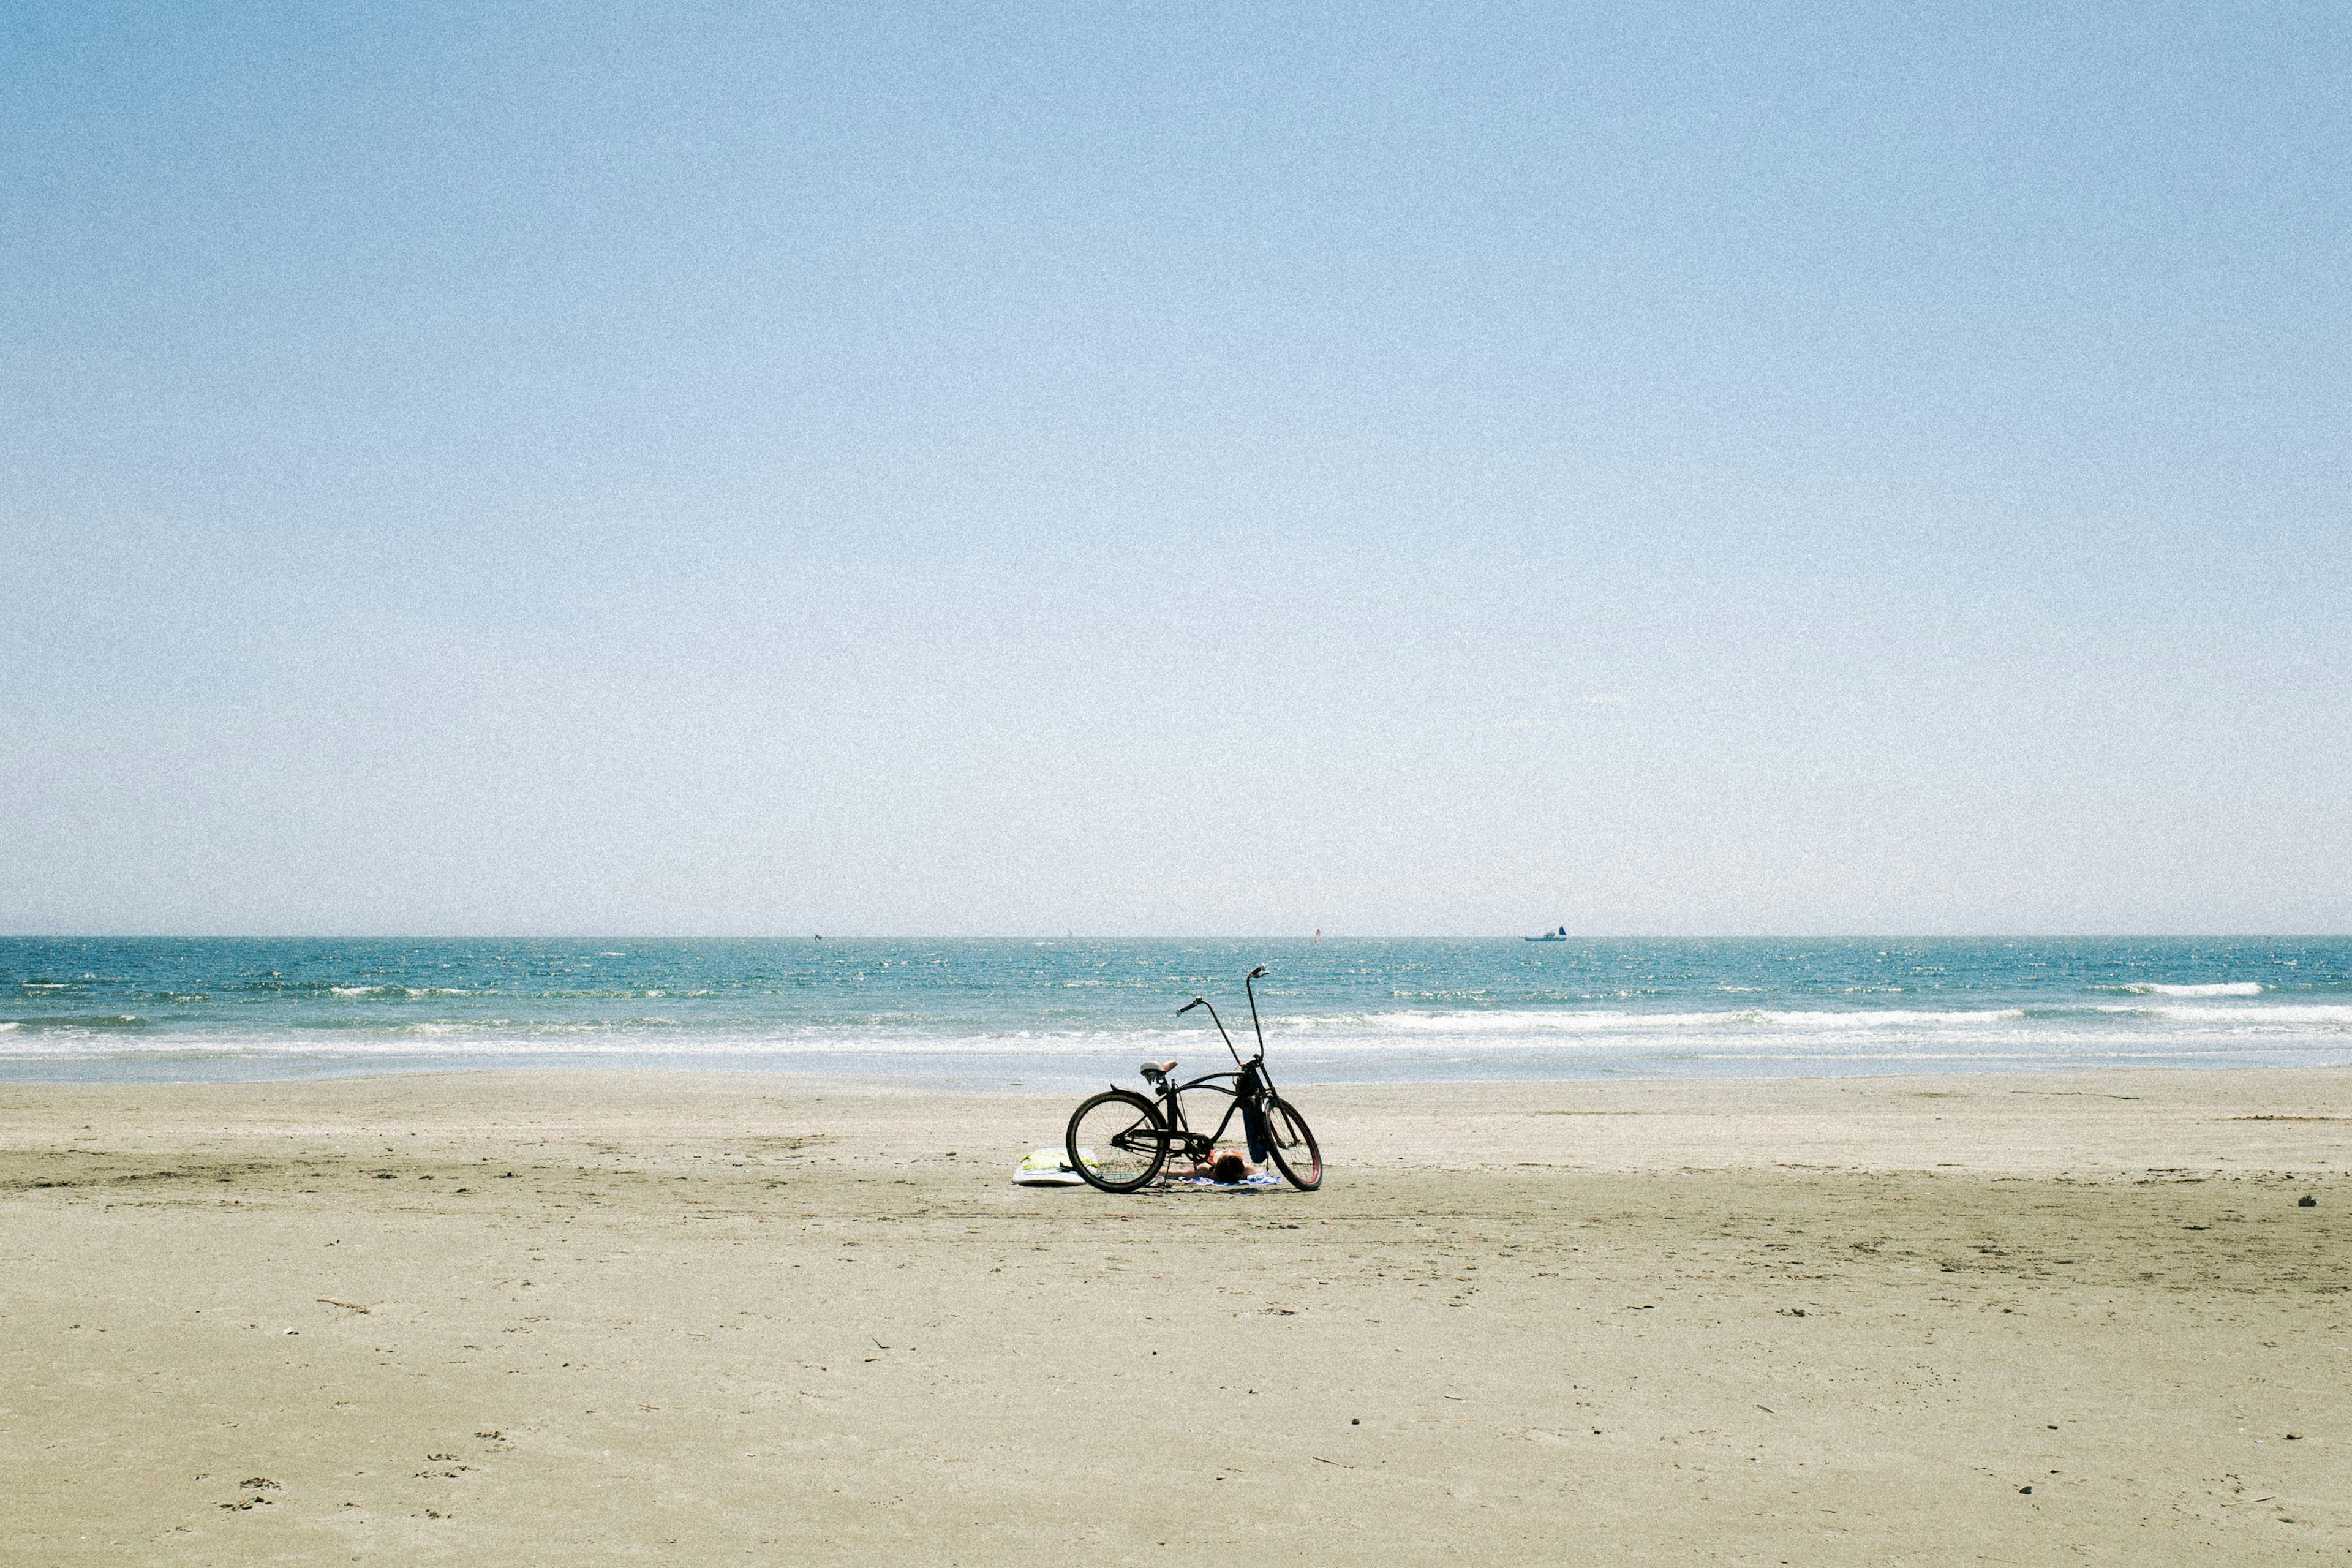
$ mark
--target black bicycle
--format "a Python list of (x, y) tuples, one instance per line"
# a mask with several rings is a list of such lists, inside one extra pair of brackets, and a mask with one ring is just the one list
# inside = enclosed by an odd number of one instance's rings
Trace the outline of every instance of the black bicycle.
[[(1172, 1154), (1203, 1166), (1238, 1114), (1254, 1160), (1272, 1163), (1291, 1184), (1305, 1192), (1318, 1188), (1324, 1172), (1318, 1148), (1305, 1118), (1277, 1093), (1264, 1066), (1265, 1046), (1254, 994), (1254, 981), (1268, 973), (1262, 963), (1244, 976), (1258, 1052), (1243, 1062), (1213, 1005), (1197, 995), (1177, 1014), (1205, 1006), (1237, 1067), (1179, 1084), (1173, 1076), (1177, 1062), (1144, 1063), (1140, 1074), (1158, 1092), (1157, 1103), (1144, 1094), (1115, 1087), (1081, 1103), (1069, 1121), (1065, 1144), (1070, 1165), (1093, 1185), (1108, 1192), (1133, 1192), (1158, 1178)], [(1181, 1096), (1197, 1089), (1231, 1098), (1215, 1130), (1204, 1134), (1191, 1128)]]

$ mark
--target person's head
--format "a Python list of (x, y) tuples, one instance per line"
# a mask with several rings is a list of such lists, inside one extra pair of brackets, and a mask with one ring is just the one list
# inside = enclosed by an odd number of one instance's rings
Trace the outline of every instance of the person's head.
[(1243, 1180), (1248, 1169), (1240, 1155), (1230, 1152), (1217, 1158), (1211, 1169), (1212, 1180), (1221, 1184), (1235, 1184)]

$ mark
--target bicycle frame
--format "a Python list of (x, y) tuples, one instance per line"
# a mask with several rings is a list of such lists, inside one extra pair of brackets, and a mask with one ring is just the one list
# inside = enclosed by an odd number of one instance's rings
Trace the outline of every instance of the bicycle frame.
[[(1246, 1070), (1210, 1074), (1179, 1085), (1171, 1077), (1163, 1077), (1159, 1083), (1159, 1096), (1167, 1130), (1165, 1140), (1171, 1154), (1181, 1154), (1198, 1161), (1204, 1159), (1223, 1136), (1241, 1109), (1244, 1092), (1239, 1085), (1246, 1074)], [(1184, 1112), (1181, 1094), (1197, 1089), (1227, 1096), (1231, 1100), (1214, 1130), (1204, 1135), (1193, 1130)], [(1233, 1080), (1234, 1087), (1225, 1088), (1222, 1080)]]
[[(1224, 1134), (1246, 1101), (1260, 1103), (1276, 1097), (1275, 1088), (1264, 1067), (1265, 1048), (1254, 992), (1254, 981), (1266, 973), (1261, 964), (1244, 976), (1257, 1049), (1252, 1059), (1242, 1060), (1213, 1004), (1199, 995), (1178, 1011), (1180, 1016), (1196, 1006), (1206, 1007), (1238, 1069), (1209, 1074), (1181, 1084), (1163, 1074), (1158, 1080), (1158, 1091), (1167, 1127), (1166, 1142), (1171, 1152), (1196, 1159), (1203, 1158)], [(1183, 1111), (1181, 1093), (1202, 1089), (1232, 1098), (1214, 1131), (1205, 1135), (1193, 1131)], [(1233, 1088), (1224, 1087), (1224, 1080), (1232, 1080)]]

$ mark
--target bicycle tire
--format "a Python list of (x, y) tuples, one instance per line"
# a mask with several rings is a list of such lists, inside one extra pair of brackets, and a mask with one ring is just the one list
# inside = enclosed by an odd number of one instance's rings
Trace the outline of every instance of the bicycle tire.
[[(1145, 1097), (1131, 1090), (1113, 1089), (1089, 1098), (1074, 1111), (1066, 1132), (1066, 1151), (1071, 1166), (1090, 1184), (1106, 1192), (1130, 1193), (1149, 1184), (1160, 1172), (1169, 1152), (1166, 1126), (1156, 1106)], [(1141, 1139), (1149, 1139), (1148, 1151), (1134, 1146)]]
[(1270, 1095), (1263, 1105), (1272, 1161), (1286, 1180), (1298, 1190), (1310, 1192), (1318, 1189), (1324, 1173), (1318, 1146), (1305, 1119), (1287, 1102)]

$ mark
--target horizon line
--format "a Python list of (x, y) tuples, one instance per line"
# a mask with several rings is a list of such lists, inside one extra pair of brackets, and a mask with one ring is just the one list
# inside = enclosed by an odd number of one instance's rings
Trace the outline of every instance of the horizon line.
[[(871, 932), (818, 933), (620, 933), (567, 931), (89, 931), (0, 932), (0, 942), (188, 941), (255, 942), (341, 941), (352, 942), (1503, 942), (1544, 940), (1543, 933), (1479, 931), (1095, 934), (1022, 932), (964, 934)], [(2352, 931), (2218, 929), (2203, 931), (2044, 931), (1741, 932), (1572, 931), (1549, 940), (1573, 942), (1898, 942), (2268, 940), (2273, 941), (2352, 940)]]

